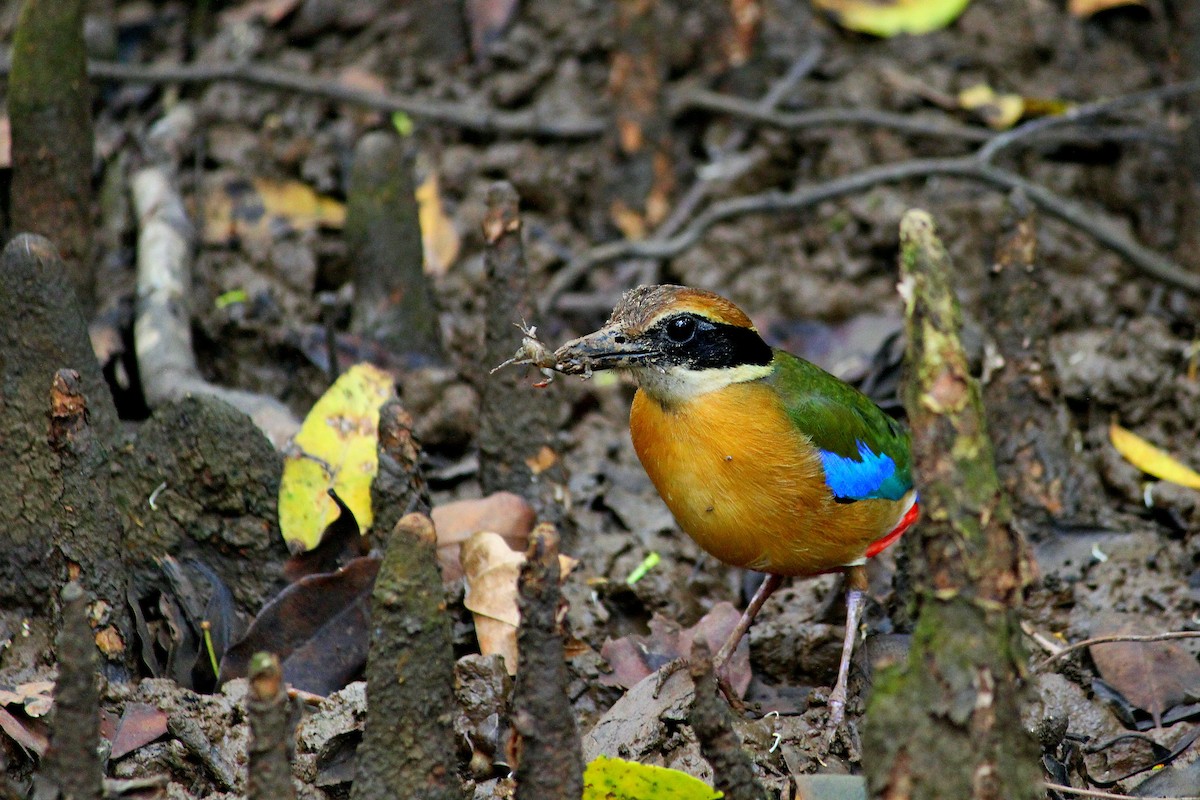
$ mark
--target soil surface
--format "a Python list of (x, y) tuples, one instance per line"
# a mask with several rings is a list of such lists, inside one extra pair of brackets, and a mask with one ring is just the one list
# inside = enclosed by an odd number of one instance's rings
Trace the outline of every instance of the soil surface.
[[(558, 123), (603, 120), (601, 136), (516, 135), (406, 117), (418, 183), (434, 174), (446, 216), (462, 243), (454, 261), (430, 275), (447, 362), (439, 372), (413, 372), (393, 353), (375, 359), (398, 374), (434, 505), (482, 495), (476, 451), (478, 380), (495, 364), (481, 364), (486, 290), (481, 229), (489, 185), (504, 178), (519, 191), (531, 285), (543, 308), (532, 322), (552, 346), (598, 327), (622, 291), (640, 282), (679, 282), (720, 291), (746, 309), (767, 338), (870, 390), (894, 413), (902, 307), (896, 285), (897, 223), (909, 207), (930, 210), (955, 264), (968, 342), (992, 405), (986, 381), (1001, 357), (988, 323), (995, 247), (1010, 219), (1005, 193), (982, 183), (936, 176), (878, 187), (796, 211), (747, 215), (717, 224), (677, 256), (656, 263), (629, 259), (594, 265), (553, 297), (539, 294), (573, 258), (622, 236), (611, 191), (616, 136), (609, 73), (618, 38), (612, 3), (589, 0), (527, 1), (489, 31), (478, 2), (477, 46), (438, 42), (422, 3), (319, 0), (201, 4), (109, 0), (87, 25), (92, 57), (133, 64), (250, 61), (361, 88), (507, 111), (533, 111)], [(1157, 5), (1116, 9), (1085, 20), (1070, 16), (1063, 2), (976, 0), (947, 31), (883, 41), (843, 31), (799, 0), (766, 0), (752, 60), (732, 68), (713, 41), (725, 4), (658, 1), (672, 35), (661, 46), (668, 97), (702, 87), (756, 101), (797, 62), (812, 61), (778, 109), (875, 109), (922, 121), (934, 132), (921, 135), (887, 126), (811, 126), (792, 132), (692, 106), (667, 116), (673, 203), (704, 175), (718, 174), (703, 204), (774, 190), (784, 192), (906, 159), (965, 155), (976, 145), (935, 131), (953, 123), (988, 134), (976, 116), (942, 106), (976, 83), (1030, 98), (1086, 103), (1182, 79), (1171, 21)], [(1032, 665), (1060, 646), (1102, 634), (1200, 631), (1200, 492), (1150, 478), (1118, 454), (1108, 439), (1113, 421), (1200, 468), (1200, 298), (1148, 276), (1077, 228), (1041, 212), (1035, 223), (1047, 373), (1072, 444), (1068, 457), (1093, 491), (1066, 504), (1019, 502), (1042, 512), (1018, 517), (1037, 567), (1026, 610)], [(96, 83), (95, 115), (98, 180), (122, 183), (147, 153), (154, 125), (176, 103), (195, 108), (196, 127), (180, 146), (178, 179), (199, 237), (190, 300), (196, 351), (205, 379), (281, 399), (300, 419), (328, 386), (327, 297), (343, 289), (355, 268), (338, 226), (276, 221), (268, 231), (223, 237), (210, 209), (256, 178), (299, 182), (334, 200), (345, 201), (354, 145), (365, 132), (394, 125), (388, 113), (235, 81), (209, 84)], [(562, 550), (580, 562), (564, 584), (571, 694), (587, 760), (601, 753), (670, 766), (712, 779), (686, 720), (687, 678), (674, 677), (655, 700), (645, 680), (627, 692), (606, 677), (605, 642), (671, 623), (687, 629), (723, 603), (742, 608), (756, 578), (715, 562), (679, 531), (636, 459), (625, 424), (633, 388), (619, 380), (559, 378), (547, 391), (569, 497)], [(1028, 676), (1040, 700), (1028, 709), (1028, 725), (1045, 734), (1049, 780), (1082, 784), (1082, 768), (1100, 785), (1148, 767), (1200, 731), (1200, 639), (1181, 639), (1191, 666), (1136, 650), (1076, 654)], [(843, 632), (839, 578), (826, 576), (788, 584), (769, 601), (750, 633), (748, 713), (736, 726), (770, 790), (783, 794), (805, 773), (858, 771), (854, 747), (823, 753), (820, 734)], [(1179, 139), (1185, 106), (1155, 100), (1072, 130), (1073, 139), (1030, 142), (1001, 156), (1000, 163), (1117, 226), (1122, 233), (1195, 269), (1195, 253), (1175, 251), (1184, 239)], [(264, 439), (241, 430), (264, 459), (239, 466), (245, 508), (205, 508), (203, 443), (189, 442), (187, 513), (146, 532), (139, 549), (188, 536), (187, 557), (232, 570), (232, 601), (243, 625), (278, 588), (285, 550), (264, 525), (279, 463)], [(345, 797), (366, 708), (364, 685), (357, 683), (300, 711), (294, 774), (302, 797)], [(193, 716), (224, 760), (239, 769), (245, 758), (244, 682), (203, 695), (158, 678), (105, 689), (103, 723), (113, 727), (136, 703)], [(178, 738), (165, 735), (107, 764), (114, 779), (167, 775), (169, 797), (238, 796)], [(465, 713), (462, 730), (480, 731), (511, 688), (503, 670), (479, 655), (460, 587), (448, 591)], [(873, 560), (868, 648), (854, 682), (865, 692), (870, 665), (903, 653), (906, 621), (892, 588), (899, 547)], [(99, 211), (112, 236), (99, 284), (101, 309), (133, 306), (135, 218), (118, 199)], [(177, 410), (151, 420), (126, 353), (107, 368), (125, 425), (143, 448), (159, 437), (186, 438), (188, 415)], [(503, 746), (464, 747), (481, 799), (511, 791)], [(1153, 795), (1195, 794), (1198, 748), (1192, 745), (1171, 763), (1183, 782)], [(6, 737), (7, 768), (22, 779), (36, 762)], [(53, 672), (4, 661), (6, 688)], [(242, 517), (237, 534), (206, 546), (203, 532)], [(8, 2), (0, 20), (0, 40), (10, 41), (18, 3)], [(625, 579), (654, 552), (662, 559), (632, 586)], [(739, 129), (742, 143), (731, 153), (719, 149)], [(349, 331), (344, 301), (332, 325)], [(132, 353), (129, 319), (117, 326)], [(229, 563), (252, 554), (253, 570)]]

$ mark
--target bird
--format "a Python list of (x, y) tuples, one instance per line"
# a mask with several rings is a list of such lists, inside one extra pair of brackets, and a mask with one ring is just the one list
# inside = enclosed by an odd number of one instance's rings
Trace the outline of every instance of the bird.
[(858, 390), (810, 362), (767, 344), (746, 314), (731, 301), (710, 291), (678, 285), (640, 286), (625, 293), (602, 328), (564, 344), (553, 353), (558, 371), (587, 377), (600, 369), (630, 372), (638, 387), (632, 402), (629, 424), (633, 446), (648, 476), (683, 531), (719, 562), (767, 574), (733, 630), (712, 661), (716, 670), (731, 656), (765, 602), (787, 577), (810, 577), (832, 572), (845, 572), (847, 622), (837, 680), (828, 698), (829, 724), (833, 729), (844, 723), (849, 667), (867, 589), (865, 561), (895, 542), (919, 517), (919, 502), (912, 475), (909, 435), (899, 423)]

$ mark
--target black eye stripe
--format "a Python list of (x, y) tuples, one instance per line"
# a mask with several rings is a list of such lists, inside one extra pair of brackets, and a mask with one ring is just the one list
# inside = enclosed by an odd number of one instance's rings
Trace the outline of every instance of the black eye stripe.
[[(772, 350), (754, 330), (745, 327), (716, 322), (691, 314), (678, 314), (660, 321), (650, 333), (658, 342), (668, 361), (692, 369), (729, 368), (748, 364), (759, 365), (769, 364), (774, 356)], [(688, 335), (679, 336), (686, 327)]]

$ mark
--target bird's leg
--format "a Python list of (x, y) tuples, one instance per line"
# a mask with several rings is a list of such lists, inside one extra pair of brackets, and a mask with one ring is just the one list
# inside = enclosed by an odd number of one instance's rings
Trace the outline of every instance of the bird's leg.
[(782, 576), (774, 574), (767, 574), (752, 598), (737, 624), (712, 661), (714, 673), (731, 657), (757, 615), (766, 601), (781, 585), (783, 580)]
[[(743, 705), (728, 681), (719, 670), (725, 663), (731, 657), (765, 602), (782, 585), (783, 577), (775, 574), (767, 574), (733, 630), (713, 659), (712, 664), (713, 671), (717, 678), (718, 687), (736, 711)], [(675, 673), (687, 665), (687, 658), (677, 658), (660, 668), (653, 697), (657, 698), (666, 681)]]
[(868, 585), (866, 569), (863, 565), (848, 567), (845, 574), (847, 615), (846, 627), (837, 681), (828, 699), (829, 717), (828, 726), (831, 731), (836, 730), (844, 720), (850, 664)]

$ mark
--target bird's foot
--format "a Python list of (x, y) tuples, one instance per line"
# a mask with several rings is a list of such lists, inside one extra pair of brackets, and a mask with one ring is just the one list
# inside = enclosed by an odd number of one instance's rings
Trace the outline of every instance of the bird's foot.
[[(690, 663), (688, 658), (680, 657), (668, 662), (659, 668), (652, 697), (657, 700), (665, 685), (675, 673), (688, 668)], [(745, 713), (747, 708), (719, 666), (714, 668), (718, 689), (725, 698), (733, 711), (739, 714)]]
[(677, 672), (686, 668), (689, 664), (688, 659), (681, 657), (670, 660), (659, 668), (652, 697), (658, 699), (663, 688), (669, 679)]
[[(846, 709), (848, 701), (846, 686), (839, 682), (830, 694), (826, 704), (829, 710), (824, 733), (824, 749), (826, 753), (833, 752), (836, 748), (845, 752), (853, 762), (861, 759), (861, 753), (857, 733), (848, 722), (846, 718)], [(843, 747), (838, 748), (839, 741)]]

